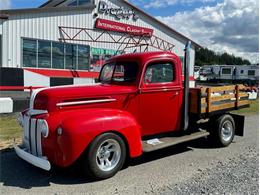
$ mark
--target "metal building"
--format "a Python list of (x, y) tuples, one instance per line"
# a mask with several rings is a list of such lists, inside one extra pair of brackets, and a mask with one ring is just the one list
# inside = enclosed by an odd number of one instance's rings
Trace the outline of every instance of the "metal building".
[[(183, 61), (185, 44), (190, 39), (169, 27), (130, 3), (124, 0), (49, 0), (39, 8), (29, 9), (5, 10), (0, 10), (0, 53), (1, 81), (0, 86), (33, 86), (37, 87), (67, 84), (72, 84), (91, 83), (96, 78), (104, 60), (120, 53), (146, 51), (163, 50), (172, 51), (178, 55)], [(191, 62), (190, 73), (193, 78), (194, 71), (195, 53), (195, 47), (201, 47), (192, 40)]]

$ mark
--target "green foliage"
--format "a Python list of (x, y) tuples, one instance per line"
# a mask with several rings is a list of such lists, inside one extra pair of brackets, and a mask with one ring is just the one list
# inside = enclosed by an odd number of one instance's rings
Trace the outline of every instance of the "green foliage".
[(243, 59), (240, 57), (236, 57), (227, 53), (219, 54), (217, 54), (213, 51), (206, 48), (196, 49), (196, 60), (195, 64), (196, 66), (211, 65), (215, 64), (224, 65), (249, 65), (251, 64), (249, 60)]

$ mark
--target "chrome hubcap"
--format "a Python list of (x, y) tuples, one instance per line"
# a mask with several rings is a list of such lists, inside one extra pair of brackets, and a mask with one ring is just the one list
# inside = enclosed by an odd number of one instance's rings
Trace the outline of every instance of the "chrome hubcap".
[(103, 171), (110, 171), (114, 169), (116, 167), (120, 160), (121, 154), (121, 148), (119, 144), (116, 140), (110, 139), (103, 142), (98, 149), (96, 156), (96, 161), (99, 168)]
[(221, 131), (221, 133), (223, 140), (227, 142), (230, 141), (231, 137), (232, 139), (233, 130), (233, 126), (231, 122), (229, 121), (225, 121), (223, 124)]

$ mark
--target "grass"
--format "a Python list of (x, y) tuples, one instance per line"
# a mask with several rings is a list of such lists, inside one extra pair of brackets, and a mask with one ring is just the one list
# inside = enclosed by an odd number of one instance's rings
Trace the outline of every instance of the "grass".
[(16, 117), (17, 119), (17, 115), (13, 114), (7, 115), (0, 115), (0, 150), (2, 149), (11, 147), (13, 144), (13, 140), (15, 137), (17, 144), (21, 143), (23, 133), (22, 129), (18, 123)]
[[(19, 125), (16, 118), (17, 118), (17, 115), (13, 114), (9, 114), (7, 115), (0, 115), (0, 150), (12, 147), (14, 137), (16, 140), (17, 144), (20, 144), (22, 140), (22, 137), (23, 133), (22, 129)], [(235, 114), (247, 115), (251, 115), (258, 114), (259, 112), (259, 100), (257, 100), (251, 102), (250, 108), (241, 109), (233, 112)]]
[(249, 115), (259, 114), (259, 100), (254, 100), (253, 102), (252, 100), (249, 108), (240, 109), (233, 112), (234, 114)]

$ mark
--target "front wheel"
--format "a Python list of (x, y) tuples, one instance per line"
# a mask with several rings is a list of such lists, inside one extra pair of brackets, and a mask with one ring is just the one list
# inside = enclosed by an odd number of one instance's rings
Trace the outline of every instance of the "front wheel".
[(210, 137), (213, 142), (219, 146), (224, 147), (225, 147), (229, 146), (232, 142), (234, 138), (235, 134), (235, 123), (233, 117), (230, 115), (226, 114), (212, 120), (211, 123), (211, 128), (213, 128), (211, 131)]
[(121, 137), (115, 134), (111, 133), (107, 133), (97, 137), (90, 145), (85, 156), (84, 157), (84, 165), (86, 173), (95, 179), (106, 179), (111, 177), (115, 175), (122, 167), (125, 161), (126, 155), (126, 149), (125, 144)]

